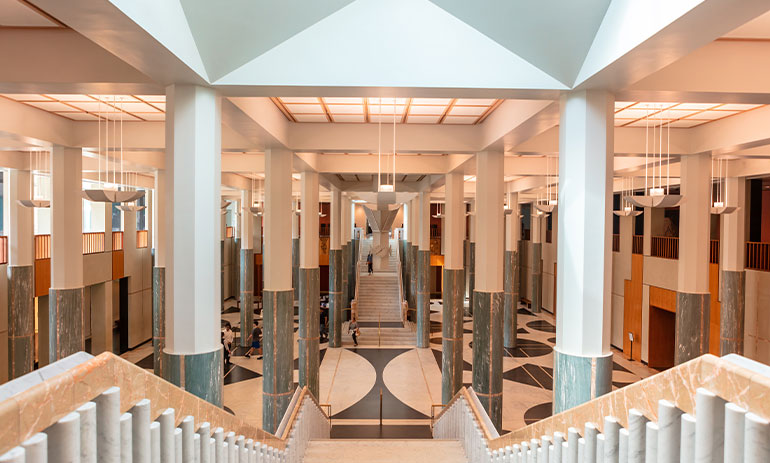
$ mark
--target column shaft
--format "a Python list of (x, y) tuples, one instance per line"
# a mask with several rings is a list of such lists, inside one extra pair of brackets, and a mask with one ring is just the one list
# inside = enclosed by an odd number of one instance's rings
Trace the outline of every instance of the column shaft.
[(613, 123), (614, 99), (610, 93), (592, 90), (572, 92), (561, 97), (559, 176), (558, 262), (559, 268), (557, 279), (557, 342), (554, 354), (554, 414), (573, 407), (611, 390), (612, 356), (609, 345), (610, 338), (611, 268), (611, 194), (613, 159)]
[(531, 274), (531, 311), (538, 314), (542, 308), (542, 243), (543, 225), (544, 217), (543, 213), (535, 208), (534, 202), (532, 205), (531, 264), (532, 273)]
[(720, 262), (721, 266), (720, 283), (721, 304), (720, 311), (720, 355), (724, 356), (730, 353), (744, 354), (745, 300), (745, 217), (746, 203), (745, 178), (727, 178), (725, 182), (725, 201), (727, 205), (740, 207), (735, 211), (722, 216), (722, 228), (720, 248)]
[(520, 226), (518, 200), (518, 193), (508, 193), (508, 207), (510, 212), (505, 217), (505, 237), (506, 247), (504, 261), (504, 346), (508, 348), (516, 348), (517, 340), (517, 317), (519, 294), (519, 260), (518, 247), (520, 234), (519, 227)]
[(51, 219), (52, 224), (51, 251), (51, 288), (49, 292), (49, 360), (52, 362), (84, 349), (83, 320), (84, 291), (83, 284), (82, 229), (82, 150), (55, 146), (52, 152), (52, 184)]
[(165, 348), (166, 316), (165, 296), (166, 292), (165, 283), (167, 243), (166, 238), (166, 231), (168, 219), (167, 212), (166, 170), (158, 170), (155, 175), (155, 189), (153, 197), (153, 218), (152, 222), (153, 228), (154, 265), (152, 275), (152, 306), (153, 354), (154, 374), (163, 377), (163, 352)]
[(299, 286), (300, 291), (299, 304), (299, 383), (300, 387), (307, 386), (315, 398), (319, 397), (319, 377), (320, 355), (319, 351), (320, 333), (320, 280), (319, 257), (318, 181), (318, 172), (301, 172), (301, 190), (302, 212), (301, 220)]
[(329, 268), (329, 303), (330, 307), (329, 314), (329, 347), (342, 347), (342, 293), (341, 271), (342, 259), (340, 243), (341, 237), (341, 192), (333, 187), (331, 200), (330, 235)]
[(462, 356), (463, 346), (463, 312), (465, 285), (463, 262), (463, 247), (465, 231), (465, 213), (463, 199), (464, 176), (458, 172), (446, 174), (446, 187), (445, 226), (442, 230), (442, 238), (445, 244), (442, 296), (443, 300), (442, 321), (442, 403), (446, 405), (462, 386), (463, 362)]
[(468, 311), (468, 315), (473, 315), (474, 305), (474, 292), (476, 281), (475, 282), (476, 251), (476, 200), (471, 200), (470, 207), (471, 214), (468, 221), (470, 230), (469, 229), (468, 272), (468, 296), (469, 300)]
[(419, 224), (420, 228), (419, 243), (417, 255), (417, 276), (416, 280), (417, 292), (416, 308), (417, 310), (417, 341), (416, 346), (419, 348), (428, 348), (430, 340), (430, 291), (429, 282), (430, 260), (430, 192), (421, 192), (419, 195)]
[(250, 209), (253, 203), (252, 190), (242, 190), (241, 194), (240, 227), (239, 231), (240, 239), (239, 272), (240, 329), (241, 327), (240, 343), (241, 347), (249, 347), (254, 340), (248, 340), (249, 336), (254, 327), (254, 287), (254, 261), (253, 238), (253, 214)]
[(503, 152), (487, 151), (476, 154), (477, 171), (476, 212), (476, 252), (477, 264), (474, 277), (475, 281), (473, 303), (473, 364), (472, 385), (495, 427), (502, 431), (503, 367), (503, 258), (504, 251), (503, 226)]

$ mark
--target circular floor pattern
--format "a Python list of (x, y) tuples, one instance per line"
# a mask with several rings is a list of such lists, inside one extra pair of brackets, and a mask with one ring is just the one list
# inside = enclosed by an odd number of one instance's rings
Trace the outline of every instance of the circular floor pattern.
[[(553, 351), (552, 347), (544, 343), (530, 339), (518, 338), (517, 343), (517, 347), (513, 348), (504, 348), (503, 355), (505, 357), (518, 357), (525, 358), (536, 357), (549, 354)], [(471, 340), (467, 345), (472, 349), (473, 342)]]
[(556, 343), (556, 337), (552, 337), (547, 339), (548, 342), (554, 344)]
[(535, 422), (539, 421), (552, 415), (552, 409), (553, 405), (552, 402), (545, 402), (547, 403), (542, 403), (529, 408), (524, 414), (524, 420), (527, 426)]
[(527, 323), (526, 327), (540, 331), (551, 333), (556, 333), (556, 327), (548, 322), (541, 320), (535, 320)]
[(442, 345), (442, 337), (434, 337), (429, 339), (431, 344)]

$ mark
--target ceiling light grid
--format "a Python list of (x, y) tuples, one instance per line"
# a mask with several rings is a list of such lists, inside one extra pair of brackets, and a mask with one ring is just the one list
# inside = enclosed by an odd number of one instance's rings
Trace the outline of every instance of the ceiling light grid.
[(643, 127), (647, 125), (657, 127), (662, 124), (675, 128), (687, 128), (694, 127), (766, 106), (758, 104), (683, 103), (626, 102), (615, 102), (615, 127)]
[(1, 94), (6, 98), (18, 102), (76, 121), (95, 121), (99, 119), (105, 120), (130, 122), (135, 121), (165, 121), (165, 95), (105, 95), (57, 94)]
[(482, 122), (504, 101), (500, 99), (415, 98), (340, 97), (279, 97), (271, 99), (289, 121), (295, 122), (392, 123), (395, 117), (397, 123), (426, 124), (451, 124), (474, 125)]

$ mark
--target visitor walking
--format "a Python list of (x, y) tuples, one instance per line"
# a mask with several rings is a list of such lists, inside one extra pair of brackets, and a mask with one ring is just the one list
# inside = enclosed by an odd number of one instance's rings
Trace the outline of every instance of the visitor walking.
[(360, 336), (360, 329), (355, 317), (353, 317), (349, 325), (349, 332), (352, 336), (353, 342), (354, 342), (354, 346), (358, 346), (357, 337)]
[(245, 357), (250, 358), (252, 352), (256, 352), (258, 355), (257, 360), (262, 359), (262, 350), (261, 345), (262, 331), (258, 324), (258, 320), (254, 320), (254, 327), (251, 334), (249, 338), (251, 341), (251, 345), (250, 349), (246, 352)]
[(373, 272), (373, 257), (371, 253), (372, 252), (370, 252), (367, 257), (367, 263), (368, 273), (370, 276)]

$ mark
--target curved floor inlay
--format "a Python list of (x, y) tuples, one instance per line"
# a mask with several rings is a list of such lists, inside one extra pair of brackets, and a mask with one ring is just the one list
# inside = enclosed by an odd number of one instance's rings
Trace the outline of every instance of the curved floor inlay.
[(528, 425), (548, 417), (552, 416), (552, 409), (553, 405), (552, 402), (546, 402), (534, 406), (529, 408), (524, 414), (524, 422)]
[(356, 404), (374, 389), (378, 376), (374, 366), (364, 357), (355, 352), (345, 349), (330, 349), (321, 365), (319, 378), (321, 403), (331, 404), (333, 416), (343, 412)]
[(546, 321), (542, 320), (534, 320), (526, 324), (527, 327), (537, 330), (549, 333), (556, 333), (556, 327), (550, 323)]
[(441, 402), (441, 373), (440, 369), (433, 360), (433, 355), (422, 349), (412, 349), (396, 357), (387, 364), (382, 374), (384, 383), (392, 394), (403, 403), (427, 416), (430, 416), (430, 404)]

